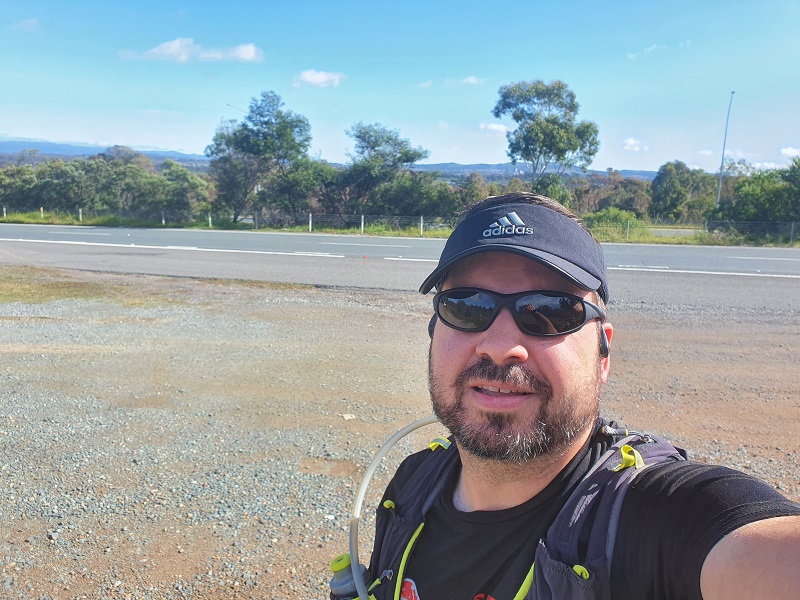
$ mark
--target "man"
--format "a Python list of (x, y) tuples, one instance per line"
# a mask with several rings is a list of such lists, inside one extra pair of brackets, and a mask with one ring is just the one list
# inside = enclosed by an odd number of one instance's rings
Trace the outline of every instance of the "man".
[[(605, 590), (598, 597), (638, 599), (701, 598), (708, 600), (739, 598), (800, 598), (800, 505), (789, 501), (762, 482), (730, 469), (683, 460), (675, 451), (662, 462), (648, 466), (626, 485), (612, 548), (611, 565), (588, 569), (579, 564), (545, 566), (537, 548), (570, 496), (615, 440), (600, 428), (599, 391), (608, 378), (613, 327), (604, 316), (609, 293), (602, 249), (577, 218), (553, 200), (524, 192), (487, 199), (467, 209), (446, 245), (438, 265), (421, 286), (422, 294), (436, 287), (429, 359), (429, 385), (434, 411), (456, 441), (449, 449), (426, 450), (406, 458), (389, 484), (378, 512), (376, 537), (370, 569), (371, 594), (378, 598), (479, 600), (566, 597), (563, 584), (584, 589), (584, 582), (597, 580)], [(571, 521), (590, 511), (590, 493)], [(566, 579), (544, 584), (549, 570)]]

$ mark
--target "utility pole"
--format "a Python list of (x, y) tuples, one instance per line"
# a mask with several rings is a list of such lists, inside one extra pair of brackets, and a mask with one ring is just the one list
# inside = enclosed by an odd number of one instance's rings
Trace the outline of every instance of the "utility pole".
[(736, 91), (732, 91), (731, 93), (727, 115), (726, 122), (723, 144), (721, 162), (718, 180), (718, 188), (716, 198), (716, 209), (718, 209), (720, 202), (721, 188), (724, 166), (724, 162), (728, 128), (732, 103), (733, 97)]

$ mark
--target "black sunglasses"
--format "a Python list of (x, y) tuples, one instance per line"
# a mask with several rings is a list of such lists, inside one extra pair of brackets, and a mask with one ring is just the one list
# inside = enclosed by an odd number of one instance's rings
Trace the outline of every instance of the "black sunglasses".
[(487, 330), (491, 325), (502, 307), (507, 307), (511, 312), (520, 330), (529, 335), (536, 336), (555, 336), (568, 334), (579, 330), (589, 321), (595, 319), (605, 320), (606, 315), (600, 307), (575, 295), (554, 291), (527, 291), (510, 294), (504, 294), (478, 288), (454, 288), (437, 293), (433, 299), (435, 314), (448, 326), (459, 331), (480, 332)]

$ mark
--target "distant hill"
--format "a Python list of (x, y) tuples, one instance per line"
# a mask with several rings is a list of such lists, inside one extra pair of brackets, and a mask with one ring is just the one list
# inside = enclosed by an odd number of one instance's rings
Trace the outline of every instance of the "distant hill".
[[(456, 163), (418, 164), (414, 165), (413, 170), (419, 171), (436, 172), (453, 179), (469, 176), (472, 172), (478, 172), (486, 179), (492, 179), (496, 178), (505, 179), (516, 176), (524, 180), (530, 176), (522, 164), (514, 165), (510, 162), (498, 164), (474, 164), (464, 165)], [(620, 174), (626, 178), (637, 178), (652, 181), (657, 173), (652, 171), (634, 170), (621, 170)], [(575, 168), (567, 171), (567, 175), (581, 176), (592, 175), (607, 175), (607, 171), (587, 170), (585, 174), (579, 169)]]
[[(415, 164), (413, 170), (425, 172), (438, 172), (445, 178), (452, 181), (467, 177), (474, 172), (480, 173), (487, 181), (507, 180), (515, 176), (526, 179), (527, 175), (522, 165), (514, 165), (510, 163), (490, 164), (466, 164), (450, 163), (424, 164)], [(37, 150), (43, 158), (75, 158), (92, 156), (105, 152), (108, 147), (102, 146), (59, 143), (36, 140), (0, 140), (0, 155), (14, 155), (26, 150)], [(205, 155), (189, 154), (167, 150), (140, 150), (133, 148), (137, 152), (152, 157), (157, 164), (169, 158), (194, 170), (205, 170), (210, 160)], [(622, 177), (638, 178), (652, 181), (657, 172), (634, 170), (620, 170)], [(585, 174), (606, 175), (605, 171), (590, 170)], [(577, 175), (584, 174), (578, 169), (574, 169), (568, 174)], [(341, 166), (332, 162), (333, 166)]]
[[(93, 156), (105, 152), (109, 146), (82, 145), (33, 140), (0, 140), (0, 154), (17, 154), (26, 150), (37, 150), (40, 154), (48, 156), (75, 157), (84, 157)], [(133, 148), (137, 152), (152, 157), (170, 158), (179, 161), (209, 161), (208, 156), (182, 153), (168, 150), (140, 150)]]

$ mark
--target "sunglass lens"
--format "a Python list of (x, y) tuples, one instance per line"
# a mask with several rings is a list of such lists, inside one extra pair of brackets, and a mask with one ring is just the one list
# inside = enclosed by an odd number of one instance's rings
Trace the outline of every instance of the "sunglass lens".
[(584, 307), (579, 299), (567, 296), (535, 294), (518, 298), (516, 305), (518, 322), (523, 329), (534, 335), (556, 335), (570, 332), (581, 327), (584, 322)]
[(493, 298), (489, 295), (473, 291), (455, 291), (440, 297), (438, 308), (439, 315), (447, 324), (461, 329), (479, 331), (489, 326), (496, 310), (496, 304)]

